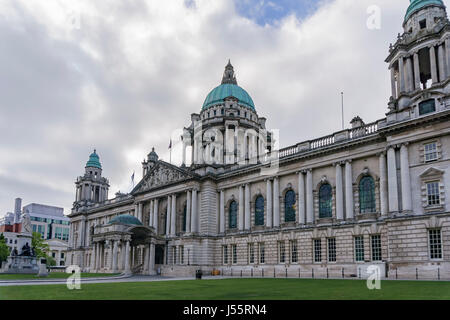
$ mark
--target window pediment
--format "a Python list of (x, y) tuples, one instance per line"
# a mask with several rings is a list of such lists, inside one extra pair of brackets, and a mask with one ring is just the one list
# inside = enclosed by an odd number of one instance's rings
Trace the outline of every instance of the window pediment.
[(432, 167), (424, 171), (420, 176), (423, 179), (438, 179), (442, 177), (445, 172), (442, 170), (437, 169)]

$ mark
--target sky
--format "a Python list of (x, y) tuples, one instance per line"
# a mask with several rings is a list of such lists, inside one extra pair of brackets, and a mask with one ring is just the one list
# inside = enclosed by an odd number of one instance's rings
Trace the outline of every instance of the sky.
[[(63, 207), (69, 215), (75, 196), (75, 179), (82, 174), (90, 153), (96, 148), (103, 166), (103, 175), (110, 180), (110, 198), (118, 191), (129, 192), (131, 187), (130, 176), (136, 171), (136, 184), (142, 177), (141, 162), (154, 146), (161, 159), (168, 161), (170, 136), (174, 138), (173, 163), (181, 163), (181, 151), (176, 132), (190, 124), (190, 114), (199, 112), (207, 94), (220, 83), (224, 68), (229, 58), (234, 66), (238, 83), (253, 97), (259, 117), (267, 117), (267, 128), (280, 130), (280, 146), (285, 147), (306, 140), (330, 134), (341, 129), (340, 92), (345, 92), (345, 125), (357, 114), (367, 123), (384, 118), (390, 91), (390, 76), (385, 62), (390, 44), (402, 30), (401, 26), (409, 1), (405, 0), (271, 0), (139, 0), (76, 0), (0, 0), (0, 216), (13, 209), (15, 197), (21, 197), (24, 205), (35, 202)], [(379, 28), (367, 28), (373, 5), (380, 9)]]

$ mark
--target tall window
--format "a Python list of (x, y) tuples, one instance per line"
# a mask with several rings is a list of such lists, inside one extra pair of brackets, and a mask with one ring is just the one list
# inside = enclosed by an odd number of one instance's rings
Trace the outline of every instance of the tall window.
[(298, 261), (298, 245), (297, 240), (291, 240), (290, 243), (291, 261), (293, 263), (297, 263)]
[(320, 187), (319, 192), (319, 217), (322, 218), (332, 217), (332, 188), (330, 184), (324, 184)]
[(380, 261), (382, 260), (381, 241), (381, 236), (379, 235), (372, 235), (371, 238), (371, 249), (372, 261)]
[(173, 264), (176, 264), (176, 248), (174, 245), (172, 248), (172, 254)]
[(359, 186), (360, 209), (360, 213), (369, 213), (376, 212), (375, 191), (375, 186), (374, 179), (370, 176), (366, 176), (361, 179)]
[(291, 190), (289, 190), (285, 195), (285, 222), (295, 222), (296, 219), (295, 214), (295, 210), (294, 206), (296, 202), (296, 199), (295, 192)]
[(334, 238), (329, 238), (327, 239), (328, 255), (328, 262), (336, 262), (336, 239)]
[(230, 204), (229, 213), (229, 228), (232, 229), (237, 228), (237, 205), (236, 201), (232, 201)]
[(278, 245), (279, 249), (279, 263), (285, 263), (286, 259), (285, 261), (285, 245), (284, 241), (279, 241)]
[(321, 240), (322, 239), (315, 239), (313, 240), (314, 248), (314, 262), (321, 262), (322, 260)]
[(264, 225), (264, 200), (263, 196), (259, 196), (256, 198), (255, 205), (255, 224), (256, 226), (260, 226)]
[(183, 216), (182, 231), (185, 232), (186, 232), (186, 226), (187, 210), (187, 205), (185, 205), (184, 208), (183, 212)]
[(235, 264), (237, 263), (237, 246), (238, 245), (234, 244), (232, 246), (232, 263)]
[(427, 204), (430, 206), (436, 205), (440, 205), (440, 199), (439, 186), (439, 182), (430, 182), (426, 184), (427, 188)]
[(254, 244), (253, 243), (249, 243), (248, 246), (248, 263), (250, 264), (254, 264), (255, 260), (254, 248)]
[(355, 261), (359, 262), (364, 261), (364, 241), (363, 236), (357, 236), (354, 238), (355, 254)]
[(438, 143), (435, 142), (431, 143), (425, 144), (424, 149), (425, 160), (426, 162), (431, 161), (433, 161), (438, 159), (437, 148), (437, 144)]
[(180, 264), (184, 264), (184, 246), (179, 246), (179, 260)]
[(439, 229), (433, 229), (428, 231), (429, 235), (429, 243), (430, 259), (442, 259), (442, 249), (441, 234), (441, 230)]
[(260, 264), (264, 264), (265, 262), (265, 244), (263, 243), (259, 243), (259, 260)]
[(223, 245), (222, 247), (223, 259), (223, 264), (228, 264), (228, 247), (227, 245)]

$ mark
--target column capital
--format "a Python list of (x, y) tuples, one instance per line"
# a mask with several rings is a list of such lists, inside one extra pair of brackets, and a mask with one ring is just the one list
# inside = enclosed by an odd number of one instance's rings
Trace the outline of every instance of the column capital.
[(382, 150), (384, 151), (381, 151), (376, 154), (378, 157), (382, 157), (386, 156), (386, 150)]
[(408, 147), (409, 143), (410, 142), (405, 142), (400, 144), (400, 148), (407, 147)]
[(348, 159), (344, 161), (346, 165), (347, 163), (350, 164), (353, 162), (353, 159)]

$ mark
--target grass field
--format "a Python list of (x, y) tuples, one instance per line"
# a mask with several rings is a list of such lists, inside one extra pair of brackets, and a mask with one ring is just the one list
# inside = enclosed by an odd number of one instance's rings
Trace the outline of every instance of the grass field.
[[(53, 272), (55, 273), (51, 273), (46, 277), (39, 277), (35, 274), (0, 274), (0, 281), (5, 280), (34, 280), (57, 279), (64, 279), (70, 276), (70, 274), (61, 272)], [(81, 273), (81, 277), (83, 278), (96, 277), (105, 277), (119, 275), (117, 274), (109, 274), (89, 273)]]
[(395, 299), (404, 300), (426, 299), (437, 300), (450, 300), (450, 282), (383, 281), (381, 285), (381, 290), (368, 290), (365, 281), (357, 280), (321, 280), (299, 279), (226, 279), (222, 280), (198, 280), (122, 283), (82, 284), (81, 290), (69, 290), (63, 285), (18, 286), (10, 287), (0, 287), (0, 300), (15, 299), (47, 299), (126, 300), (250, 300), (256, 299), (267, 300), (376, 300), (382, 299), (387, 300)]

